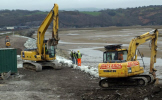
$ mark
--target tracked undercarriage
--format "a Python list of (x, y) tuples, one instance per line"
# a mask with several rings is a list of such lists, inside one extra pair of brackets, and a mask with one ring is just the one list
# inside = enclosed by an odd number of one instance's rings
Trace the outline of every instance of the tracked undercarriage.
[(62, 64), (59, 63), (55, 61), (51, 62), (53, 61), (39, 62), (25, 61), (23, 63), (23, 68), (36, 71), (37, 72), (42, 71), (43, 67), (51, 67), (58, 70), (58, 69), (62, 69)]
[(131, 77), (121, 78), (107, 78), (100, 80), (99, 85), (100, 87), (109, 89), (110, 87), (110, 89), (117, 88), (128, 87), (143, 86), (150, 85), (148, 84), (153, 84), (155, 81), (154, 77), (152, 77), (154, 76), (150, 74), (146, 75), (142, 74), (144, 75), (139, 75)]

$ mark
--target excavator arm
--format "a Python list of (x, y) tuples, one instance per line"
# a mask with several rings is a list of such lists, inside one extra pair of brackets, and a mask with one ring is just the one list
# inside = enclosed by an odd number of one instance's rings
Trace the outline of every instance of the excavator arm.
[(52, 38), (54, 41), (54, 45), (57, 45), (58, 43), (58, 39), (59, 41), (58, 36), (58, 27), (59, 29), (58, 23), (58, 19), (59, 21), (58, 16), (58, 5), (56, 4), (54, 4), (54, 7), (52, 9), (48, 14), (40, 26), (37, 33), (37, 51), (39, 55), (41, 55), (43, 51), (43, 47), (42, 49), (43, 45), (43, 42), (45, 33), (48, 27), (52, 21), (53, 19), (53, 27)]
[[(152, 43), (151, 47), (153, 50), (155, 52), (157, 48), (157, 42), (158, 34), (158, 30), (156, 30), (158, 29), (154, 30), (153, 34), (149, 34), (152, 32), (148, 32), (140, 36), (135, 37), (137, 38), (132, 39), (132, 40), (129, 45), (127, 59), (127, 61), (133, 61), (137, 60), (136, 54), (136, 50), (138, 46), (150, 40), (152, 40), (151, 45)], [(155, 55), (156, 57), (156, 52)]]
[(152, 49), (151, 47), (151, 52), (150, 65), (150, 73), (154, 75), (155, 77), (155, 73), (153, 73), (157, 70), (154, 68), (154, 63), (156, 63), (156, 59), (157, 49), (157, 42), (158, 34), (158, 30), (157, 29), (153, 32), (155, 33), (155, 37), (156, 38), (152, 39), (151, 45)]
[(156, 31), (155, 29), (151, 35), (151, 32), (148, 32), (144, 34), (133, 39), (132, 40), (129, 45), (127, 59), (127, 61), (136, 61), (137, 59), (137, 57), (136, 50), (138, 46), (148, 41), (149, 40), (151, 40), (151, 52), (150, 67), (150, 73), (153, 73), (154, 69), (154, 63), (156, 63), (157, 46), (158, 31), (156, 28)]

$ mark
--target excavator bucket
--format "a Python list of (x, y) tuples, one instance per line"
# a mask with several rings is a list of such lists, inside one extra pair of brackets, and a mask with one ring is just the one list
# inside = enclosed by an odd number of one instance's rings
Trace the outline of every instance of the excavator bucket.
[(154, 83), (155, 85), (155, 86), (159, 84), (159, 79), (157, 77)]
[(51, 39), (49, 39), (47, 45), (50, 46), (56, 46), (58, 43), (58, 41), (53, 38)]

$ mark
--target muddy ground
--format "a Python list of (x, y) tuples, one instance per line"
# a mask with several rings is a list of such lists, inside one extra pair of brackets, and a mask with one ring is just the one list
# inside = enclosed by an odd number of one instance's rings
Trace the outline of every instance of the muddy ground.
[(66, 67), (65, 67), (61, 70), (45, 69), (41, 72), (27, 71), (29, 70), (22, 69), (18, 69), (20, 76), (21, 74), (20, 78), (15, 77), (11, 77), (7, 80), (1, 80), (0, 90), (0, 94), (1, 100), (53, 100), (160, 100), (162, 97), (162, 91), (160, 87), (149, 86), (145, 87), (140, 87), (116, 89), (101, 89), (98, 85), (98, 83), (99, 79), (92, 78), (92, 77), (87, 74), (84, 73), (79, 70), (73, 69)]
[[(161, 100), (162, 98), (162, 86), (160, 85), (156, 86), (152, 85), (144, 87), (120, 88), (122, 89), (102, 89), (98, 86), (99, 78), (95, 78), (77, 69), (73, 69), (66, 66), (65, 66), (60, 70), (56, 70), (48, 68), (45, 69), (41, 72), (35, 72), (20, 68), (18, 70), (19, 74), (18, 76), (16, 75), (11, 77), (7, 80), (0, 80), (0, 100), (54, 100)], [(106, 29), (105, 28), (101, 29), (100, 27), (100, 30), (92, 29), (65, 30), (65, 29), (60, 31), (60, 37), (62, 41), (75, 43), (84, 41), (85, 42), (108, 42), (114, 42), (111, 40), (106, 40), (106, 37), (101, 38), (93, 39), (95, 38), (94, 34), (101, 33), (105, 34), (105, 32), (108, 34), (112, 34), (114, 31), (117, 32), (121, 30), (123, 28), (120, 28), (116, 30), (111, 30), (110, 28)], [(70, 49), (83, 48), (96, 46), (100, 46), (101, 45), (92, 44), (88, 45), (82, 44), (81, 45), (75, 44), (76, 45), (70, 44), (59, 44), (58, 47), (58, 54), (67, 58), (69, 58), (68, 50)], [(11, 47), (16, 48), (24, 49), (23, 45), (27, 39), (26, 38), (11, 36)], [(4, 46), (4, 38), (0, 38), (0, 45), (2, 49)], [(72, 33), (79, 34), (83, 34), (79, 36), (81, 37), (71, 35)], [(135, 28), (135, 32), (139, 30)], [(108, 29), (109, 30), (111, 31), (107, 33)], [(147, 30), (152, 29), (151, 27)], [(47, 36), (48, 38), (48, 33)]]
[(5, 36), (1, 36), (0, 39), (0, 48), (6, 48), (5, 41), (5, 37), (8, 36), (9, 36), (10, 40), (11, 47), (10, 45), (9, 48), (13, 48), (17, 49), (17, 55), (21, 55), (21, 51), (25, 49), (24, 44), (27, 40), (27, 38), (22, 38), (17, 36), (9, 35), (3, 35)]

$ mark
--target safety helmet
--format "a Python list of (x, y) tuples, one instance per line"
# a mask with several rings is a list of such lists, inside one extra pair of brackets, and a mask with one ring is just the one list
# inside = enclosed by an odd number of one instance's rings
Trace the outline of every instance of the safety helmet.
[(79, 53), (79, 50), (78, 51)]

